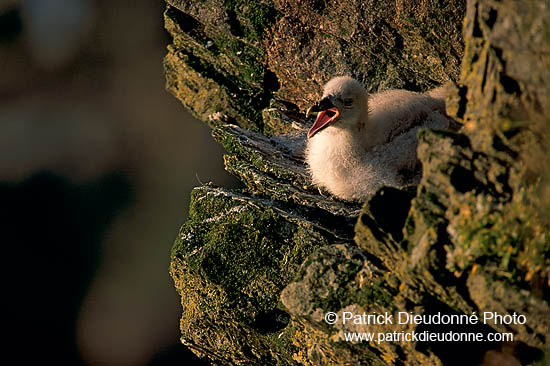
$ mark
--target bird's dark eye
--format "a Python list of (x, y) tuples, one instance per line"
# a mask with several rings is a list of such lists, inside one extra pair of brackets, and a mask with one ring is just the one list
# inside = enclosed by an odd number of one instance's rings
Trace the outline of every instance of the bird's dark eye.
[(351, 107), (353, 103), (353, 100), (351, 99), (345, 99), (344, 102), (344, 106), (347, 107)]

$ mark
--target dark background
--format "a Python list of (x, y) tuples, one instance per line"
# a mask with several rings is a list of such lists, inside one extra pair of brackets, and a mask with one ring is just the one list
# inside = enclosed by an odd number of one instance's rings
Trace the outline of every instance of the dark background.
[(164, 2), (156, 0), (113, 1), (99, 0), (0, 0), (0, 236), (2, 252), (2, 329), (5, 339), (2, 358), (19, 360), (18, 364), (54, 363), (60, 365), (192, 365), (197, 361), (179, 342), (180, 303), (168, 273), (170, 247), (187, 215), (190, 191), (199, 181), (231, 186), (236, 182), (223, 171), (222, 150), (210, 136), (210, 129), (190, 116), (176, 99), (165, 91), (162, 60), (169, 39), (163, 27)]

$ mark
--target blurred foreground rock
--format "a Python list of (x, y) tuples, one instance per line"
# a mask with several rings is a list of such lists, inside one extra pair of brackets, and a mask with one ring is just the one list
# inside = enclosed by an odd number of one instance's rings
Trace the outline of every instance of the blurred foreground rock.
[[(550, 113), (550, 44), (548, 3), (541, 1), (515, 1), (421, 2), (380, 3), (345, 0), (332, 3), (305, 1), (296, 4), (282, 0), (256, 2), (211, 0), (196, 2), (170, 0), (165, 14), (166, 26), (173, 38), (165, 62), (167, 88), (199, 118), (212, 125), (214, 137), (227, 149), (226, 169), (241, 179), (247, 188), (237, 192), (206, 185), (193, 190), (189, 220), (183, 225), (172, 251), (171, 273), (183, 301), (182, 341), (201, 357), (217, 365), (357, 365), (438, 365), (491, 364), (501, 359), (523, 363), (541, 362), (550, 344), (550, 189), (548, 175), (548, 125)], [(312, 123), (300, 112), (320, 94), (320, 85), (336, 74), (351, 74), (373, 91), (394, 87), (423, 91), (445, 82), (451, 82), (447, 113), (464, 125), (460, 133), (424, 130), (420, 133), (418, 153), (424, 167), (421, 185), (404, 189), (382, 188), (361, 207), (324, 196), (312, 186), (303, 161), (306, 128)], [(328, 325), (323, 318), (326, 312), (363, 314), (410, 313), (417, 315), (467, 315), (494, 312), (503, 315), (524, 314), (524, 324), (431, 325), (427, 324)], [(345, 332), (404, 333), (440, 332), (513, 333), (515, 342), (405, 342), (395, 338), (382, 341), (346, 342)]]

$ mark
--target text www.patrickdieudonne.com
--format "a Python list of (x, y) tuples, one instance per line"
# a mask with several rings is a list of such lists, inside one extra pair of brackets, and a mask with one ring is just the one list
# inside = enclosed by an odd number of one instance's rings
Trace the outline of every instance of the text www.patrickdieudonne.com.
[(495, 312), (483, 312), (479, 317), (476, 313), (468, 314), (457, 314), (449, 315), (440, 313), (432, 314), (416, 315), (411, 312), (400, 312), (396, 314), (384, 313), (362, 313), (358, 314), (347, 311), (338, 313), (330, 312), (325, 313), (324, 319), (327, 324), (341, 326), (343, 331), (343, 337), (345, 341), (354, 342), (374, 342), (378, 343), (385, 342), (500, 342), (504, 341), (511, 342), (514, 337), (513, 333), (490, 332), (446, 331), (437, 332), (428, 330), (420, 331), (404, 331), (368, 332), (368, 325), (376, 325), (379, 331), (381, 326), (396, 324), (401, 325), (442, 325), (449, 326), (476, 325), (481, 323), (490, 325), (526, 324), (526, 317), (517, 313), (502, 315)]
[(354, 332), (344, 332), (344, 340), (350, 342), (358, 343), (363, 342), (374, 342), (378, 343), (385, 342), (468, 342), (476, 342), (513, 341), (513, 333), (490, 333), (486, 334), (477, 332), (453, 332), (453, 331), (438, 333), (426, 331), (420, 332), (400, 332), (394, 331), (392, 332), (364, 333)]

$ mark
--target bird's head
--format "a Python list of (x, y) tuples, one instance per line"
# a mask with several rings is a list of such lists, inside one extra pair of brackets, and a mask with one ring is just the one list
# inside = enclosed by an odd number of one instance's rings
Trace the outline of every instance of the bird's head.
[(308, 138), (312, 137), (318, 132), (324, 128), (334, 124), (339, 127), (346, 128), (356, 126), (361, 120), (362, 113), (368, 113), (367, 103), (368, 95), (364, 87), (356, 80), (350, 77), (335, 77), (325, 84), (323, 96), (320, 101), (308, 109), (306, 116), (313, 112), (319, 112), (315, 122), (308, 132)]

